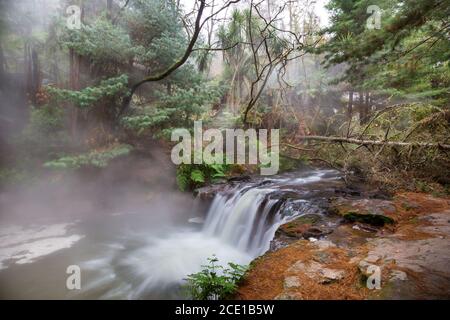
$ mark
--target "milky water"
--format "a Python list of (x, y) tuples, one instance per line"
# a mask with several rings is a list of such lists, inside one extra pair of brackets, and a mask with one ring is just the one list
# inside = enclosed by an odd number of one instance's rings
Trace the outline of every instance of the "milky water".
[[(113, 213), (107, 216), (55, 224), (0, 227), (0, 297), (27, 298), (149, 299), (156, 298), (183, 298), (180, 286), (187, 275), (199, 271), (213, 254), (224, 264), (230, 262), (245, 264), (267, 251), (278, 227), (303, 212), (298, 210), (287, 215), (280, 205), (280, 199), (274, 196), (281, 186), (289, 192), (289, 186), (296, 187), (327, 179), (337, 179), (333, 171), (318, 170), (303, 174), (294, 174), (257, 182), (236, 184), (216, 195), (207, 211), (202, 213), (187, 205), (185, 222), (171, 224), (159, 223), (148, 213)], [(81, 267), (81, 290), (70, 291), (66, 287), (66, 267), (73, 264)], [(300, 199), (292, 204), (307, 209), (307, 201)]]

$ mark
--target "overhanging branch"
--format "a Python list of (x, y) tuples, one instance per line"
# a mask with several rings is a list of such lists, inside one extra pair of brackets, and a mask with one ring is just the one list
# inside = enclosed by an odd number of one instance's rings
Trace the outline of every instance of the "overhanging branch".
[(328, 136), (301, 136), (297, 139), (308, 140), (323, 141), (340, 143), (344, 143), (360, 145), (366, 146), (371, 145), (388, 146), (407, 147), (411, 147), (436, 148), (450, 150), (450, 145), (442, 143), (417, 142), (388, 141), (378, 140), (365, 140), (353, 138), (338, 137)]

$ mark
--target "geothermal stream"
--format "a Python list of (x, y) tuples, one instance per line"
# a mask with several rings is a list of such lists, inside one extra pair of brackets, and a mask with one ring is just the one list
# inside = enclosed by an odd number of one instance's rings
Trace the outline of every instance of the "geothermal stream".
[[(146, 218), (143, 214), (112, 213), (106, 221), (82, 220), (36, 227), (10, 226), (0, 229), (0, 240), (9, 240), (9, 243), (0, 242), (0, 281), (3, 287), (0, 291), (0, 296), (22, 298), (35, 297), (42, 298), (133, 299), (180, 298), (180, 285), (188, 274), (198, 272), (214, 253), (224, 266), (229, 262), (247, 264), (268, 250), (277, 229), (280, 225), (296, 217), (309, 213), (320, 213), (320, 209), (312, 203), (306, 195), (311, 191), (309, 186), (316, 184), (316, 188), (323, 188), (339, 178), (336, 172), (329, 170), (316, 170), (307, 172), (287, 174), (248, 182), (235, 182), (225, 185), (214, 197), (205, 216), (199, 216), (198, 212), (187, 222), (168, 226)], [(79, 265), (82, 273), (81, 290), (70, 291), (65, 287), (66, 265)], [(306, 198), (288, 197), (291, 193), (304, 194)]]

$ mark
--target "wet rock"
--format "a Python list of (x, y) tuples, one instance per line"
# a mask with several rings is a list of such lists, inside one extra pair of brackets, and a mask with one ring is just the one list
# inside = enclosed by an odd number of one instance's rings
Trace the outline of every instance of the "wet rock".
[(294, 276), (289, 276), (284, 279), (284, 287), (285, 289), (296, 288), (300, 287), (300, 281), (298, 277)]
[(378, 232), (378, 229), (374, 227), (368, 226), (370, 225), (360, 224), (356, 224), (354, 225), (353, 225), (352, 229), (357, 230), (359, 230), (367, 232), (374, 233)]
[(230, 182), (247, 182), (251, 180), (252, 179), (251, 176), (247, 175), (243, 175), (241, 176), (237, 176), (228, 178), (227, 181)]
[(429, 273), (433, 272), (440, 273), (450, 273), (450, 260), (447, 253), (450, 252), (450, 242), (445, 239), (434, 238), (429, 239), (413, 240), (408, 241), (399, 239), (376, 239), (371, 242), (373, 247), (369, 252), (369, 256), (364, 260), (373, 261), (370, 257), (382, 257), (383, 263), (395, 262), (396, 266), (409, 269), (415, 272), (425, 272)]
[(362, 275), (369, 276), (372, 274), (369, 271), (369, 267), (374, 265), (378, 265), (382, 258), (381, 256), (373, 254), (369, 254), (369, 255), (358, 263), (358, 268)]
[[(281, 226), (278, 231), (283, 234), (290, 237), (299, 238), (297, 239), (304, 238), (310, 238), (308, 237), (304, 237), (303, 233), (308, 231), (314, 223), (318, 222), (322, 219), (320, 215), (314, 214), (307, 214), (296, 219)], [(312, 234), (316, 234), (313, 229)]]
[[(283, 261), (283, 269), (285, 259), (292, 258), (293, 253), (300, 253), (294, 264), (290, 264), (284, 272), (289, 276), (296, 276), (302, 283), (302, 287), (285, 289), (276, 299), (301, 299), (300, 291), (304, 298), (310, 298), (304, 287), (305, 277), (313, 279), (316, 291), (321, 293), (313, 297), (334, 298), (345, 298), (333, 292), (324, 284), (337, 281), (339, 286), (348, 286), (348, 281), (338, 281), (346, 276), (346, 270), (361, 271), (361, 277), (354, 277), (355, 281), (346, 288), (345, 292), (357, 291), (362, 298), (373, 299), (449, 299), (450, 261), (449, 257), (450, 247), (450, 200), (416, 193), (403, 193), (395, 196), (392, 201), (380, 199), (333, 199), (330, 206), (336, 209), (337, 215), (320, 214), (321, 221), (307, 221), (303, 230), (324, 225), (333, 227), (333, 232), (324, 239), (311, 238), (311, 242), (294, 240), (284, 249), (266, 254), (272, 260), (266, 265), (260, 267), (259, 272), (264, 272), (266, 278), (280, 279), (270, 271), (273, 265), (277, 265), (278, 261)], [(342, 216), (350, 211), (355, 211), (362, 215), (381, 215), (396, 220), (395, 228), (386, 225), (382, 228), (358, 221), (351, 224), (342, 222)], [(375, 274), (372, 266), (379, 267), (381, 272), (381, 290), (366, 290), (360, 281)], [(348, 263), (349, 269), (333, 266), (337, 262)], [(259, 286), (260, 290), (266, 293), (267, 287)], [(258, 287), (259, 283), (257, 278), (253, 286)], [(338, 246), (333, 250), (326, 250), (333, 246)], [(279, 291), (279, 282), (274, 288)], [(409, 207), (404, 203), (411, 203)], [(303, 255), (303, 251), (309, 254)], [(282, 276), (281, 281), (286, 280)]]
[(325, 284), (340, 280), (344, 277), (345, 273), (343, 270), (333, 269), (325, 267), (323, 264), (314, 261), (310, 261), (305, 263), (302, 261), (298, 261), (287, 270), (290, 272), (301, 272), (305, 274), (305, 275), (321, 284)]
[(332, 242), (328, 240), (319, 240), (314, 242), (314, 246), (321, 250), (324, 250), (332, 247), (336, 247), (336, 245)]
[(275, 238), (271, 241), (269, 251), (275, 251), (285, 247), (289, 245), (290, 242), (283, 239)]
[(359, 190), (348, 188), (340, 188), (335, 190), (335, 194), (345, 196), (354, 196), (356, 197), (361, 196), (361, 191)]
[(271, 184), (274, 182), (271, 180), (266, 180), (262, 181), (262, 182), (258, 184), (258, 186), (262, 186)]
[(400, 281), (406, 281), (408, 278), (406, 273), (402, 271), (398, 270), (393, 270), (391, 273), (390, 280), (391, 282)]
[(324, 283), (328, 283), (340, 280), (344, 277), (344, 271), (335, 269), (330, 269), (326, 268), (322, 270), (321, 269), (322, 276), (323, 274), (323, 279), (319, 282)]
[(217, 194), (226, 190), (227, 186), (227, 184), (215, 184), (211, 185), (200, 188), (194, 190), (194, 196), (195, 196), (202, 200), (212, 200)]
[(283, 216), (287, 216), (291, 217), (298, 216), (301, 218), (306, 217), (302, 220), (306, 223), (313, 224), (319, 222), (322, 218), (322, 212), (325, 212), (319, 206), (310, 202), (307, 202), (303, 200), (294, 200), (290, 199), (284, 203), (283, 207), (281, 212)]
[(339, 198), (334, 201), (331, 208), (333, 212), (341, 216), (348, 222), (358, 222), (375, 226), (380, 227), (384, 226), (386, 224), (392, 224), (395, 222), (393, 216), (396, 212), (396, 209), (392, 201), (377, 199), (360, 199), (356, 200)]
[(297, 199), (301, 198), (301, 194), (298, 193), (298, 192), (290, 190), (279, 190), (274, 192), (269, 195), (269, 198), (275, 200), (280, 200), (284, 201), (292, 199)]
[(343, 215), (344, 219), (349, 222), (359, 222), (364, 223), (375, 226), (381, 227), (385, 225), (386, 224), (392, 224), (395, 222), (392, 218), (379, 214), (365, 213), (361, 213), (353, 211), (349, 211)]
[(319, 251), (315, 253), (313, 259), (320, 263), (325, 264), (323, 263), (328, 263), (331, 261), (331, 257), (329, 253), (325, 251)]
[(302, 299), (296, 294), (284, 291), (278, 295), (273, 299), (276, 300), (298, 300)]
[(306, 239), (308, 239), (312, 237), (317, 239), (333, 232), (333, 230), (329, 228), (323, 227), (311, 227), (302, 233), (302, 236)]

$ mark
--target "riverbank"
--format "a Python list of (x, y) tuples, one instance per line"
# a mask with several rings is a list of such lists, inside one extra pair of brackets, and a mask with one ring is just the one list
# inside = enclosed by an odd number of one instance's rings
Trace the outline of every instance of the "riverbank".
[[(240, 287), (236, 298), (243, 299), (446, 299), (450, 297), (450, 199), (436, 197), (425, 193), (396, 193), (391, 199), (364, 199), (347, 196), (331, 199), (330, 216), (339, 222), (333, 227), (327, 226), (319, 219), (301, 217), (280, 227), (272, 243), (272, 250), (257, 259), (251, 264), (251, 268)], [(380, 289), (367, 289), (367, 279), (374, 276), (378, 269), (380, 273)]]

